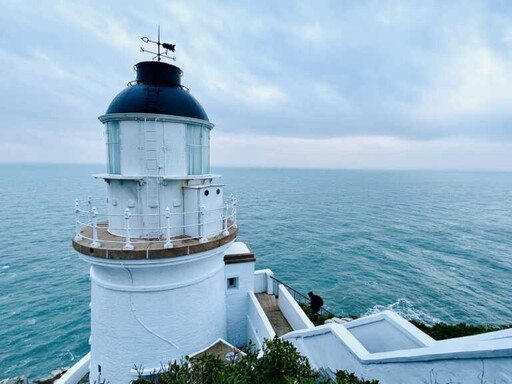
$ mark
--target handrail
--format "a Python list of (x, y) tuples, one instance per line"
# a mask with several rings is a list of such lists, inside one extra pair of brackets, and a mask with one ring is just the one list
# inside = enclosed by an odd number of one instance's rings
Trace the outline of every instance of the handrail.
[[(160, 237), (158, 238), (154, 238), (142, 240), (135, 240), (132, 238), (130, 238), (130, 244), (134, 245), (138, 244), (157, 243), (166, 243), (168, 239)], [(122, 240), (100, 239), (102, 243), (123, 244), (127, 244), (127, 240)], [(198, 239), (198, 237), (188, 236), (183, 236), (178, 239), (171, 238), (171, 243), (174, 241), (182, 241), (187, 240)], [(206, 238), (210, 238), (215, 236), (219, 234), (219, 232), (212, 232), (207, 234), (206, 233)], [(86, 236), (82, 233), (81, 235), (81, 239), (89, 240), (90, 241), (94, 241), (94, 239)], [(228, 226), (228, 230), (236, 227), (234, 223), (232, 223)], [(125, 239), (125, 237), (120, 236), (121, 239)]]
[[(237, 200), (233, 195), (230, 200), (223, 203), (221, 207), (209, 209), (202, 205), (198, 211), (173, 212), (167, 207), (163, 213), (150, 213), (146, 214), (132, 213), (128, 207), (120, 214), (100, 214), (93, 204), (90, 196), (87, 201), (88, 210), (80, 209), (79, 201), (75, 199), (75, 232), (74, 241), (89, 240), (91, 248), (99, 248), (102, 242), (106, 243), (123, 244), (123, 250), (133, 250), (135, 244), (164, 243), (164, 248), (174, 248), (173, 242), (194, 239), (205, 242), (211, 238), (220, 235), (227, 236), (231, 228), (236, 228)], [(136, 218), (152, 217), (157, 219), (152, 221), (154, 226), (140, 226), (138, 221), (132, 222)], [(120, 240), (99, 236), (98, 231), (106, 228)], [(182, 224), (176, 225), (171, 218), (181, 215)], [(218, 224), (215, 230), (211, 231), (210, 224)], [(84, 232), (83, 228), (90, 228), (90, 233)], [(187, 215), (193, 222), (186, 223)], [(112, 218), (118, 218), (112, 226)], [(149, 236), (148, 233), (155, 233), (155, 236)], [(140, 231), (144, 231), (145, 235), (141, 236)], [(192, 233), (188, 230), (192, 228)], [(118, 235), (119, 231), (123, 235)]]
[[(163, 212), (165, 213), (155, 213), (139, 214), (135, 214), (133, 213), (130, 215), (135, 217), (138, 216), (142, 217), (153, 216), (158, 216), (165, 217), (167, 213)], [(178, 216), (179, 215), (196, 214), (201, 213), (200, 209), (199, 211), (174, 212), (169, 212), (171, 216), (174, 215)], [(124, 212), (119, 214), (111, 213), (113, 214), (107, 213), (97, 213), (98, 216), (117, 217), (123, 217), (125, 216)], [(90, 214), (91, 210), (84, 210), (79, 208), (78, 207), (77, 212), (84, 214)], [(207, 212), (209, 212), (220, 211), (224, 209), (224, 207), (219, 207), (221, 208), (215, 208), (207, 210)]]
[[(275, 296), (278, 297), (279, 293), (278, 286), (282, 285), (287, 288), (290, 293), (291, 293), (293, 297), (298, 303), (307, 304), (309, 305), (311, 301), (309, 297), (305, 295), (283, 282), (272, 275), (268, 275), (272, 279), (274, 284), (273, 291)], [(320, 315), (328, 315), (333, 317), (337, 316), (322, 306), (319, 311)], [(296, 299), (298, 295), (299, 299)]]

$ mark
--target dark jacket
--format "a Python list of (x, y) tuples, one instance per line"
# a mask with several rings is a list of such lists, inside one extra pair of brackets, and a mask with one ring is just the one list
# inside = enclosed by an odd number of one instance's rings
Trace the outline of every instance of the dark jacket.
[(314, 294), (310, 296), (311, 302), (310, 300), (310, 305), (314, 313), (317, 313), (323, 305), (323, 299), (319, 296)]

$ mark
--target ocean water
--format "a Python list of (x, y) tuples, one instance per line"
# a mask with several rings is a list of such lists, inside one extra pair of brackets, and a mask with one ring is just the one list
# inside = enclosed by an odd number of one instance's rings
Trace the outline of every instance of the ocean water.
[[(239, 215), (240, 239), (249, 243), (257, 255), (257, 268), (272, 268), (279, 278), (303, 292), (311, 290), (321, 295), (329, 308), (336, 313), (364, 314), (390, 308), (409, 318), (431, 322), (512, 323), (512, 173), (472, 172), (286, 170), (278, 169), (231, 169), (214, 169), (223, 175), (227, 193), (234, 193), (240, 201)], [(79, 258), (70, 245), (74, 216), (74, 199), (91, 195), (100, 209), (104, 207), (105, 185), (89, 175), (105, 171), (102, 165), (0, 165), (0, 378), (23, 374), (35, 379), (46, 375), (55, 367), (71, 365), (87, 352), (89, 329), (89, 291), (88, 268)]]

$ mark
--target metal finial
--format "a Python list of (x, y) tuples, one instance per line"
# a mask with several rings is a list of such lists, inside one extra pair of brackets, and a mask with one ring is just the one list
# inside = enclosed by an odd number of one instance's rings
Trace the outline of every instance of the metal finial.
[[(147, 37), (141, 37), (141, 40), (145, 43), (152, 43), (157, 45), (157, 52), (151, 51), (144, 48), (140, 47), (141, 52), (146, 53), (146, 52), (155, 55), (152, 59), (160, 61), (162, 57), (173, 60), (177, 60), (175, 56), (168, 56), (168, 51), (175, 52), (175, 44), (166, 43), (160, 41), (160, 27), (158, 24), (157, 41), (152, 40)], [(161, 52), (161, 46), (166, 51)]]

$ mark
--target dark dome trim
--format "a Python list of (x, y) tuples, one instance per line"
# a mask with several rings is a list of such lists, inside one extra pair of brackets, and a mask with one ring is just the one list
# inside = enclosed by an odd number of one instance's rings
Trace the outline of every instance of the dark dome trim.
[(207, 127), (210, 129), (214, 129), (214, 124), (208, 121), (188, 117), (172, 115), (161, 114), (133, 113), (114, 113), (110, 114), (105, 114), (98, 117), (101, 122), (104, 123), (111, 121), (140, 121), (144, 120), (151, 121), (167, 121), (175, 123), (181, 123), (199, 125)]
[(107, 114), (116, 113), (143, 113), (160, 114), (189, 117), (202, 120), (209, 121), (208, 117), (203, 108), (195, 98), (181, 86), (181, 79), (182, 71), (176, 66), (160, 62), (142, 62), (135, 65), (137, 72), (137, 79), (135, 84), (126, 88), (115, 97), (106, 111)]

